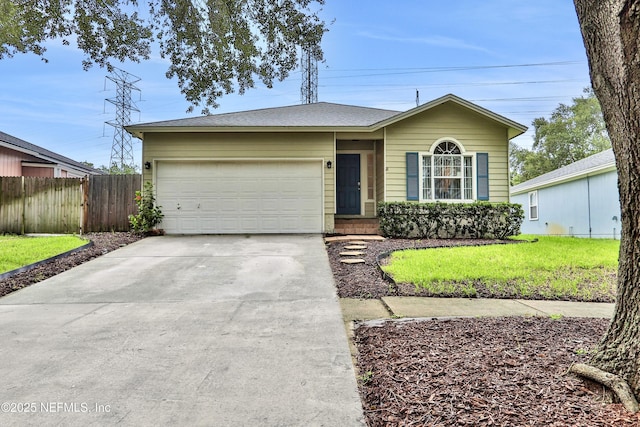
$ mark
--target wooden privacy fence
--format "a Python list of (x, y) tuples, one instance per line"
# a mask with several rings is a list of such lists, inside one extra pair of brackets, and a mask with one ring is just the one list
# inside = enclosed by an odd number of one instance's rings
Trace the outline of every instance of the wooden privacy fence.
[(128, 215), (138, 211), (134, 201), (135, 191), (141, 189), (141, 175), (96, 175), (83, 178), (1, 177), (0, 178), (0, 233), (24, 234), (29, 233), (80, 233), (106, 231), (129, 231)]
[(93, 175), (89, 177), (89, 181), (83, 218), (85, 223), (83, 228), (88, 232), (113, 231), (127, 231), (131, 229), (128, 218), (129, 214), (137, 214), (137, 207), (135, 203), (135, 192), (142, 189), (142, 176), (137, 175)]

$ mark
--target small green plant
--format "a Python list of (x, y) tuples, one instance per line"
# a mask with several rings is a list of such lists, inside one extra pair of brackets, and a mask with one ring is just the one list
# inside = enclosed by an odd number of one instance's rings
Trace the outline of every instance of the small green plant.
[(553, 320), (561, 320), (564, 316), (561, 314), (557, 314), (553, 313), (555, 314), (550, 314), (549, 317)]
[(135, 199), (138, 209), (138, 215), (129, 215), (129, 221), (131, 226), (134, 231), (139, 232), (146, 233), (155, 228), (161, 221), (164, 215), (162, 214), (161, 207), (155, 205), (155, 197), (153, 191), (153, 184), (147, 180), (144, 185), (144, 192), (136, 191)]
[(366, 384), (370, 382), (372, 380), (373, 376), (373, 372), (370, 370), (362, 374), (363, 375), (358, 376), (358, 380), (362, 382), (362, 384)]

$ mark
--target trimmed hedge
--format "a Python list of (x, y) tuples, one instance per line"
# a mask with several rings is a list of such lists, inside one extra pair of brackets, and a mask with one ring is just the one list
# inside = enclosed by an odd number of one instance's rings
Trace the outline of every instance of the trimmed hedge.
[(503, 239), (507, 237), (520, 234), (520, 228), (524, 218), (524, 212), (520, 204), (479, 202), (463, 204), (459, 203), (444, 203), (380, 202), (377, 207), (381, 233), (387, 237), (406, 238), (413, 237), (418, 238), (441, 239), (452, 238)]

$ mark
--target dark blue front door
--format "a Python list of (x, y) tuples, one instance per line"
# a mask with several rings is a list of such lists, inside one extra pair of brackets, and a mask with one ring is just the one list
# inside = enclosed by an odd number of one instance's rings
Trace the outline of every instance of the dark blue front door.
[(360, 154), (337, 154), (337, 214), (350, 215), (361, 215), (360, 176)]

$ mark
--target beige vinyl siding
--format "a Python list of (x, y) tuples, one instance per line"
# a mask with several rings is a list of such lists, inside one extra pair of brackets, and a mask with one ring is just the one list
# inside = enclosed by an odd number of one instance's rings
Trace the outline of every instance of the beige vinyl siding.
[(384, 147), (384, 140), (377, 140), (375, 146), (375, 151), (376, 173), (376, 198), (377, 202), (384, 201), (385, 177)]
[(484, 152), (489, 154), (489, 181), (491, 202), (509, 201), (508, 178), (508, 147), (507, 130), (504, 126), (477, 113), (453, 103), (446, 103), (397, 123), (388, 127), (386, 135), (387, 153), (387, 174), (386, 191), (387, 201), (406, 201), (406, 152), (424, 152), (429, 151), (433, 143), (442, 138), (448, 137), (453, 138), (462, 144), (467, 152)]
[[(293, 159), (297, 158), (322, 160), (323, 165), (329, 160), (333, 161), (334, 145), (334, 133), (168, 133), (149, 133), (144, 136), (142, 159), (143, 164), (148, 161), (153, 163), (154, 159), (176, 160), (183, 159), (240, 159), (244, 158), (253, 159)], [(330, 170), (323, 166), (324, 174), (324, 206), (325, 232), (332, 232), (334, 227), (334, 169)], [(151, 180), (153, 176), (153, 170), (144, 170), (144, 180)]]

